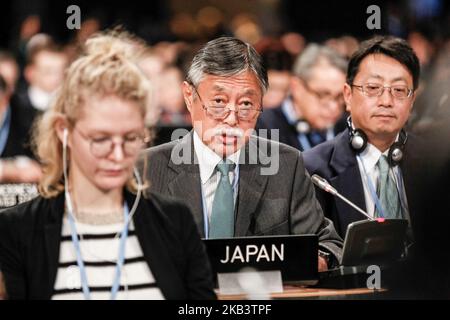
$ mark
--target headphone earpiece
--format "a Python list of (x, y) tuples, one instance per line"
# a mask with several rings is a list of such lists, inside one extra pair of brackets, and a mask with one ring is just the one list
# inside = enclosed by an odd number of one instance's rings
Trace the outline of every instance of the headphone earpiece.
[(304, 119), (300, 119), (296, 122), (295, 127), (295, 128), (298, 133), (305, 134), (310, 132), (311, 131), (311, 127), (309, 123), (305, 120)]
[(350, 144), (353, 150), (358, 151), (356, 152), (361, 152), (366, 148), (368, 140), (367, 136), (362, 130), (358, 129), (353, 129), (349, 132), (351, 132), (350, 137)]

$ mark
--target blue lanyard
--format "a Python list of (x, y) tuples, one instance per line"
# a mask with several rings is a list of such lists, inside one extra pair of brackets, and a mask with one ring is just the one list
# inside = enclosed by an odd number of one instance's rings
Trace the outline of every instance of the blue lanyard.
[[(201, 184), (200, 186), (202, 201), (202, 206), (204, 225), (205, 239), (209, 239), (209, 225), (208, 210), (206, 202), (206, 198), (203, 192), (203, 188)], [(237, 189), (237, 186), (239, 178), (239, 163), (237, 163), (234, 172), (235, 173), (232, 185), (233, 185), (233, 196), (234, 196)]]
[(2, 124), (0, 128), (0, 155), (2, 154), (6, 146), (7, 140), (9, 133), (10, 128), (11, 116), (10, 107), (8, 106), (4, 115), (3, 123)]
[[(128, 236), (129, 210), (128, 206), (126, 202), (124, 202), (124, 227), (121, 233), (120, 241), (119, 246), (119, 252), (118, 259), (116, 265), (116, 269), (115, 278), (111, 290), (111, 300), (115, 300), (117, 295), (120, 285), (121, 272), (125, 258), (125, 247), (127, 236)], [(76, 252), (77, 260), (78, 268), (79, 266), (81, 280), (83, 293), (86, 300), (91, 300), (90, 290), (88, 284), (87, 274), (81, 252), (78, 236), (76, 229), (74, 217), (72, 212), (69, 212), (68, 217), (71, 229), (71, 236), (74, 247)]]
[(377, 195), (373, 184), (369, 176), (365, 167), (364, 162), (361, 158), (360, 155), (357, 155), (358, 160), (361, 162), (366, 180), (367, 181), (367, 185), (371, 194), (371, 196), (379, 213), (383, 219), (385, 217), (385, 213), (380, 201)]
[[(305, 133), (299, 133), (298, 136), (298, 138), (302, 147), (304, 151), (311, 149), (311, 145)], [(328, 128), (326, 134), (326, 141), (330, 140), (334, 138), (334, 132), (332, 128)]]

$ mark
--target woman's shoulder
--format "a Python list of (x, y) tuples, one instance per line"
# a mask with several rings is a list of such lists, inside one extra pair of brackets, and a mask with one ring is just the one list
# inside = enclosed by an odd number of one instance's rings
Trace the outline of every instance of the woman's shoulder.
[(49, 209), (54, 201), (56, 201), (56, 198), (48, 199), (41, 196), (37, 196), (37, 197), (33, 199), (17, 205), (16, 206), (0, 210), (0, 223), (14, 223), (27, 224), (35, 221), (36, 219), (41, 218), (45, 215), (44, 212), (49, 212), (48, 208)]
[(180, 218), (186, 214), (190, 214), (190, 210), (188, 208), (180, 199), (158, 193), (153, 191), (147, 193), (146, 197), (146, 201), (152, 206), (161, 214), (165, 216), (169, 215), (173, 218), (174, 216), (178, 216)]

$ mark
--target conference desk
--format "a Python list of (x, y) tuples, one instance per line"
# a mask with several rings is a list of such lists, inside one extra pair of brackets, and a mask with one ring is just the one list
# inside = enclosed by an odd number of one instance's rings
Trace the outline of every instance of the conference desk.
[[(339, 300), (344, 299), (348, 300), (369, 299), (377, 299), (382, 298), (383, 294), (388, 291), (384, 289), (377, 290), (365, 288), (339, 289), (333, 289), (319, 288), (291, 285), (283, 285), (283, 292), (270, 294), (270, 299), (312, 299), (319, 300), (334, 299)], [(247, 300), (247, 296), (244, 294), (220, 294), (220, 292), (216, 291), (219, 300)]]

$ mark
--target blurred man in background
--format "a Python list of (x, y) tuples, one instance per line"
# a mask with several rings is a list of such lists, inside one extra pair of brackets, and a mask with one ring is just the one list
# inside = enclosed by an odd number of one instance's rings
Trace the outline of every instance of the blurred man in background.
[(44, 112), (48, 107), (51, 99), (56, 90), (62, 83), (64, 76), (64, 71), (68, 62), (65, 53), (57, 46), (56, 46), (48, 35), (38, 34), (31, 39), (27, 46), (27, 64), (24, 71), (24, 77), (28, 84), (27, 88), (23, 88), (18, 94), (18, 103), (25, 107), (33, 108)]
[(0, 183), (10, 182), (8, 183), (37, 182), (41, 175), (40, 167), (36, 161), (32, 160), (32, 154), (30, 147), (29, 133), (34, 119), (34, 114), (33, 110), (24, 110), (24, 108), (18, 105), (10, 105), (11, 92), (5, 80), (0, 75)]
[(345, 76), (347, 61), (330, 48), (311, 43), (297, 59), (293, 68), (293, 75), (290, 82), (290, 97), (284, 100), (280, 107), (272, 110), (265, 110), (260, 117), (258, 123), (257, 129), (279, 129), (279, 141), (285, 143), (302, 151), (307, 150), (323, 142), (331, 139), (346, 127), (338, 121), (343, 117), (344, 103), (342, 92), (345, 82)]

